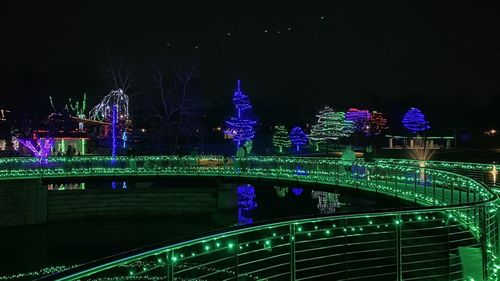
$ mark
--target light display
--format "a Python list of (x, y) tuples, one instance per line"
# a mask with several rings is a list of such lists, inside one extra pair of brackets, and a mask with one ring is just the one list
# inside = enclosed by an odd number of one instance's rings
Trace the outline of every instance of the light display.
[(19, 150), (19, 140), (16, 136), (12, 136), (11, 140), (14, 150), (17, 151)]
[(422, 111), (417, 108), (410, 108), (405, 114), (402, 120), (402, 122), (403, 126), (413, 134), (421, 132), (426, 130), (430, 128), (429, 124), (428, 124)]
[(286, 187), (274, 186), (274, 188), (278, 197), (280, 198), (284, 198), (288, 192), (288, 187)]
[(382, 116), (384, 115), (380, 112), (374, 111), (370, 114), (370, 118), (368, 119), (367, 126), (366, 125), (364, 132), (367, 137), (379, 135), (382, 131), (387, 129), (387, 120)]
[(249, 184), (238, 186), (237, 190), (237, 194), (238, 202), (237, 200), (238, 214), (238, 224), (252, 224), (253, 222), (251, 211), (257, 207), (255, 188)]
[(118, 105), (112, 105), (112, 163), (115, 163), (116, 161), (116, 148), (117, 137), (116, 139), (117, 133), (117, 125)]
[(113, 106), (116, 105), (117, 107), (117, 113), (119, 117), (120, 121), (125, 121), (129, 120), (129, 97), (120, 89), (116, 90), (113, 90), (102, 99), (89, 113), (90, 119), (94, 120), (103, 121), (111, 121), (113, 112)]
[(51, 151), (52, 147), (54, 143), (54, 139), (52, 138), (42, 138), (44, 139), (39, 139), (36, 141), (37, 145), (37, 147), (34, 146), (30, 140), (19, 139), (20, 143), (31, 151), (32, 151), (33, 155), (38, 158), (40, 163), (47, 163), (47, 158), (49, 155)]
[[(65, 104), (64, 110), (71, 116), (75, 116), (80, 119), (86, 119), (87, 101), (86, 93), (83, 93), (83, 98), (81, 102), (79, 101), (73, 102), (71, 98), (68, 98), (68, 102), (69, 103)], [(49, 96), (49, 101), (54, 113), (58, 112), (58, 111), (55, 107), (52, 96)], [(80, 120), (78, 127), (79, 131), (83, 131), (84, 129), (84, 123)]]
[(311, 195), (312, 199), (318, 199), (317, 207), (321, 214), (331, 214), (335, 212), (340, 206), (340, 203), (338, 198), (338, 194), (329, 192), (320, 191), (316, 191), (312, 190)]
[[(76, 101), (74, 105), (70, 97), (69, 100), (69, 108), (71, 109), (72, 113), (76, 115), (77, 117), (81, 119), (85, 119), (86, 117), (86, 108), (87, 106), (86, 93), (84, 93), (82, 102)], [(84, 130), (84, 124), (81, 120), (78, 125), (79, 130), (82, 131)]]
[(127, 145), (128, 135), (127, 137), (127, 133), (125, 130), (122, 134), (122, 148), (125, 149)]
[(228, 120), (226, 122), (227, 129), (225, 130), (225, 134), (231, 137), (236, 144), (238, 150), (239, 146), (248, 140), (252, 140), (255, 135), (255, 129), (256, 121), (249, 118), (250, 113), (249, 112), (252, 107), (251, 106), (247, 96), (241, 91), (239, 79), (237, 89), (234, 93), (233, 99), (233, 103), (236, 109), (237, 115), (236, 117), (232, 117)]
[(83, 139), (82, 137), (81, 142), (81, 155), (85, 155), (86, 153), (86, 139)]
[(493, 168), (490, 172), (490, 173), (492, 176), (493, 185), (496, 185), (497, 178), (498, 172), (497, 168), (495, 167), (497, 166), (493, 166)]
[(311, 140), (317, 147), (319, 143), (324, 143), (330, 140), (336, 140), (342, 137), (346, 137), (350, 135), (354, 132), (354, 123), (350, 120), (346, 120), (344, 112), (337, 112), (333, 111), (330, 107), (326, 106), (317, 114), (318, 120), (316, 124), (312, 126), (310, 137)]
[(319, 151), (319, 145), (320, 143), (324, 143), (329, 139), (330, 135), (328, 134), (329, 130), (327, 130), (327, 126), (326, 117), (333, 111), (330, 107), (326, 106), (325, 107), (325, 108), (319, 111), (319, 113), (315, 116), (318, 118), (317, 123), (312, 126), (310, 135), (309, 136), (310, 141), (315, 145), (317, 151), (318, 149)]
[(247, 95), (246, 95), (241, 91), (240, 84), (240, 80), (237, 80), (237, 89), (234, 93), (233, 99), (233, 103), (235, 106), (238, 114), (238, 118), (242, 118), (242, 112), (244, 112), (247, 110), (252, 108), (252, 107), (249, 100)]
[(292, 190), (292, 193), (296, 196), (301, 196), (303, 193), (304, 189), (303, 188), (299, 188), (295, 187), (290, 189)]
[(368, 122), (369, 118), (370, 119), (371, 115), (368, 110), (362, 110), (355, 108), (350, 108), (345, 114), (345, 119), (350, 121), (353, 123), (354, 129), (357, 132), (364, 133), (366, 128), (367, 128)]
[[(49, 159), (51, 169), (30, 165), (37, 162), (30, 158), (16, 158), (0, 159), (0, 178), (27, 178), (67, 176), (146, 175), (229, 176), (238, 177), (271, 178), (318, 183), (377, 192), (410, 200), (421, 205), (403, 210), (382, 211), (343, 215), (314, 217), (303, 219), (281, 221), (219, 232), (202, 237), (166, 245), (133, 257), (118, 265), (113, 262), (104, 266), (72, 272), (70, 280), (88, 277), (100, 272), (108, 274), (115, 280), (127, 280), (123, 275), (145, 278), (155, 269), (164, 268), (166, 260), (178, 268), (183, 268), (192, 276), (198, 276), (188, 266), (195, 264), (196, 269), (205, 266), (204, 262), (227, 255), (227, 260), (233, 262), (242, 254), (257, 261), (263, 258), (262, 254), (271, 255), (262, 263), (256, 263), (255, 268), (266, 268), (275, 255), (284, 255), (279, 249), (293, 249), (294, 243), (323, 240), (345, 237), (349, 239), (358, 237), (366, 241), (372, 241), (375, 233), (391, 231), (414, 237), (429, 229), (429, 225), (444, 225), (445, 235), (468, 234), (470, 245), (482, 248), (485, 262), (481, 266), (486, 280), (497, 280), (497, 257), (498, 248), (496, 232), (498, 198), (492, 191), (473, 179), (457, 174), (441, 170), (425, 169), (426, 179), (432, 178), (432, 186), (422, 185), (418, 180), (421, 170), (416, 166), (393, 163), (363, 163), (364, 170), (369, 170), (369, 177), (360, 178), (353, 174), (344, 172), (342, 160), (327, 158), (299, 157), (248, 157), (245, 172), (225, 168), (223, 156), (204, 156), (196, 157), (160, 156), (116, 157), (120, 165), (109, 166), (109, 156), (90, 156), (67, 159), (59, 157)], [(451, 168), (455, 164), (461, 167), (477, 167), (487, 172), (491, 170), (491, 165), (468, 163), (447, 163)], [(395, 235), (390, 245), (394, 245), (393, 252), (397, 253), (395, 245), (405, 241), (417, 245), (418, 241)], [(298, 177), (295, 172), (298, 164), (308, 174)], [(383, 235), (382, 247), (388, 247), (387, 236)], [(492, 228), (492, 232), (483, 230), (485, 225)], [(322, 204), (327, 211), (331, 209), (329, 204)], [(68, 164), (74, 167), (69, 171), (64, 169)], [(245, 272), (241, 269), (237, 274), (244, 277)], [(227, 268), (229, 263), (222, 263), (221, 267)], [(324, 247), (325, 243), (317, 243), (318, 247)], [(349, 252), (338, 252), (348, 257)], [(178, 272), (178, 280), (184, 277)], [(409, 253), (419, 253), (417, 249)], [(394, 259), (392, 254), (387, 258)], [(450, 254), (447, 247), (445, 253)]]
[(75, 116), (76, 116), (79, 118), (83, 119), (87, 116), (85, 116), (87, 103), (86, 99), (86, 93), (84, 93), (82, 102), (77, 101), (74, 103), (73, 103), (71, 98), (69, 98), (69, 108), (71, 109)]
[(287, 129), (282, 125), (280, 125), (275, 127), (275, 132), (273, 136), (272, 143), (273, 141), (273, 146), (278, 147), (280, 153), (284, 152), (283, 151), (283, 148), (286, 148), (291, 147), (291, 143), (289, 135)]
[(2, 151), (6, 150), (6, 145), (7, 143), (5, 139), (1, 139), (0, 142), (0, 151)]
[(300, 146), (304, 145), (308, 143), (308, 138), (307, 136), (302, 129), (303, 128), (297, 127), (295, 127), (291, 130), (290, 135), (290, 140), (293, 145), (296, 146), (296, 150), (299, 151), (300, 151)]

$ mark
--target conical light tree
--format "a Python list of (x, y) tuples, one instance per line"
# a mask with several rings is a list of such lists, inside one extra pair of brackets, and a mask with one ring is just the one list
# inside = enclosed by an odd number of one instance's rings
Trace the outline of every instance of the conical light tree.
[(256, 121), (249, 118), (249, 114), (252, 107), (249, 100), (247, 95), (242, 92), (240, 86), (240, 82), (238, 79), (237, 89), (234, 93), (233, 99), (233, 103), (236, 109), (237, 116), (233, 117), (226, 121), (227, 128), (224, 133), (231, 137), (232, 137), (238, 148), (239, 148), (241, 144), (253, 139), (255, 135), (255, 129)]
[(287, 129), (282, 125), (280, 125), (275, 127), (275, 132), (273, 136), (273, 146), (278, 147), (280, 153), (284, 152), (283, 151), (283, 148), (291, 147), (291, 143)]
[(425, 118), (425, 116), (420, 109), (416, 108), (410, 108), (405, 114), (402, 120), (403, 126), (413, 134), (421, 132), (426, 130), (430, 128), (428, 121)]
[(296, 150), (299, 151), (300, 151), (300, 146), (307, 144), (308, 140), (308, 138), (307, 136), (302, 129), (303, 128), (297, 127), (295, 127), (291, 130), (290, 135), (290, 140), (292, 144), (296, 146)]
[(318, 151), (319, 149), (319, 144), (324, 143), (329, 139), (328, 136), (328, 131), (327, 127), (326, 118), (329, 113), (334, 112), (332, 111), (334, 110), (327, 106), (326, 106), (321, 110), (320, 110), (316, 116), (318, 120), (316, 124), (312, 125), (311, 130), (311, 132), (309, 136), (310, 142), (315, 146), (315, 150)]
[(317, 147), (319, 143), (324, 143), (330, 140), (336, 140), (342, 137), (346, 137), (350, 135), (354, 132), (354, 124), (351, 120), (346, 120), (344, 112), (337, 112), (333, 111), (330, 107), (326, 106), (317, 114), (318, 120), (316, 124), (312, 126), (310, 137), (311, 141)]

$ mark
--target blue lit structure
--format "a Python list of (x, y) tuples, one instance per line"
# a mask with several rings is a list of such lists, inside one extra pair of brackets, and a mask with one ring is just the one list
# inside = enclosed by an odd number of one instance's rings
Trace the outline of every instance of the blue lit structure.
[(233, 100), (234, 105), (236, 109), (237, 115), (236, 117), (232, 117), (228, 120), (226, 122), (227, 129), (225, 130), (225, 134), (231, 137), (236, 144), (238, 149), (241, 144), (253, 139), (255, 135), (255, 129), (256, 121), (251, 119), (249, 115), (249, 112), (252, 107), (248, 99), (248, 96), (241, 91), (239, 79), (237, 89), (234, 93)]
[(297, 127), (295, 127), (291, 130), (290, 135), (290, 139), (292, 144), (296, 146), (296, 150), (299, 151), (300, 151), (300, 146), (304, 145), (308, 143), (308, 138), (307, 136), (302, 129), (303, 128)]
[(255, 200), (256, 196), (255, 192), (255, 188), (249, 184), (238, 186), (237, 191), (237, 195), (238, 217), (238, 224), (242, 225), (249, 224), (253, 224), (253, 219), (251, 216), (251, 211), (257, 207), (257, 204)]
[(38, 148), (37, 148), (32, 144), (30, 140), (19, 139), (18, 141), (22, 144), (32, 152), (34, 156), (38, 158), (40, 164), (45, 164), (47, 163), (47, 159), (53, 146), (54, 142), (54, 138), (43, 138), (36, 141)]
[(426, 130), (430, 128), (428, 121), (426, 121), (425, 117), (421, 110), (417, 108), (410, 108), (405, 114), (402, 120), (402, 122), (403, 126), (413, 134), (421, 132)]
[(112, 106), (112, 159), (112, 163), (115, 163), (116, 161), (116, 145), (117, 137), (116, 139), (117, 129), (117, 111), (118, 107), (116, 104)]
[(345, 119), (352, 122), (354, 126), (355, 131), (359, 132), (363, 132), (367, 129), (368, 124), (367, 124), (371, 116), (371, 115), (368, 110), (362, 110), (355, 108), (350, 108), (345, 114)]
[(292, 193), (296, 196), (301, 196), (304, 190), (303, 188), (299, 188), (293, 187), (295, 188), (291, 188)]

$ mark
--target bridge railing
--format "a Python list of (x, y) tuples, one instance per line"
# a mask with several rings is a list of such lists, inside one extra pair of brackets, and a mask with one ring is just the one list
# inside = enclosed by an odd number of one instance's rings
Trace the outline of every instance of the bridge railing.
[(461, 162), (441, 161), (428, 160), (424, 161), (409, 159), (395, 159), (379, 158), (375, 160), (379, 163), (413, 166), (417, 167), (424, 165), (428, 168), (449, 171), (455, 173), (461, 174), (474, 179), (494, 188), (498, 188), (500, 183), (499, 182), (500, 178), (498, 173), (500, 173), (500, 165), (493, 164)]
[[(51, 277), (63, 280), (109, 280), (113, 279), (140, 280), (146, 279), (189, 280), (306, 280), (318, 278), (361, 279), (377, 276), (383, 279), (412, 280), (427, 280), (431, 278), (458, 280), (468, 277), (496, 280), (499, 242), (496, 196), (487, 187), (468, 177), (445, 171), (392, 163), (361, 163), (319, 158), (267, 157), (251, 157), (243, 159), (232, 159), (216, 156), (191, 157), (159, 156), (131, 157), (94, 157), (52, 158), (44, 165), (32, 160), (16, 159), (0, 163), (0, 178), (68, 177), (105, 176), (121, 177), (132, 176), (207, 176), (257, 178), (315, 183), (361, 189), (403, 198), (415, 202), (415, 208), (386, 212), (368, 212), (293, 220), (227, 230), (188, 241), (172, 243), (83, 266)], [(481, 266), (479, 272), (470, 269), (467, 257), (480, 256)]]

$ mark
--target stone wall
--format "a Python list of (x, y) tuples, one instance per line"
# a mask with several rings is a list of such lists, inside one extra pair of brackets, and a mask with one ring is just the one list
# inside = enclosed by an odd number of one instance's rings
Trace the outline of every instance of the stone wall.
[(161, 216), (194, 215), (214, 211), (217, 207), (217, 188), (169, 188), (153, 189), (105, 190), (78, 190), (58, 191), (48, 192), (47, 209), (47, 221), (55, 221), (75, 219), (94, 218), (142, 217)]
[(2, 180), (0, 183), (0, 227), (7, 226), (15, 226), (42, 223), (47, 222), (47, 192), (46, 188), (41, 188), (39, 180)]
[(193, 215), (210, 212), (216, 210), (218, 206), (218, 189), (213, 187), (197, 188), (144, 188), (117, 190), (81, 190), (47, 191), (47, 187), (36, 180), (27, 180), (5, 181), (1, 180), (0, 185), (0, 227), (4, 227), (46, 223), (48, 221), (54, 221), (93, 218), (113, 218), (136, 217), (167, 216)]

